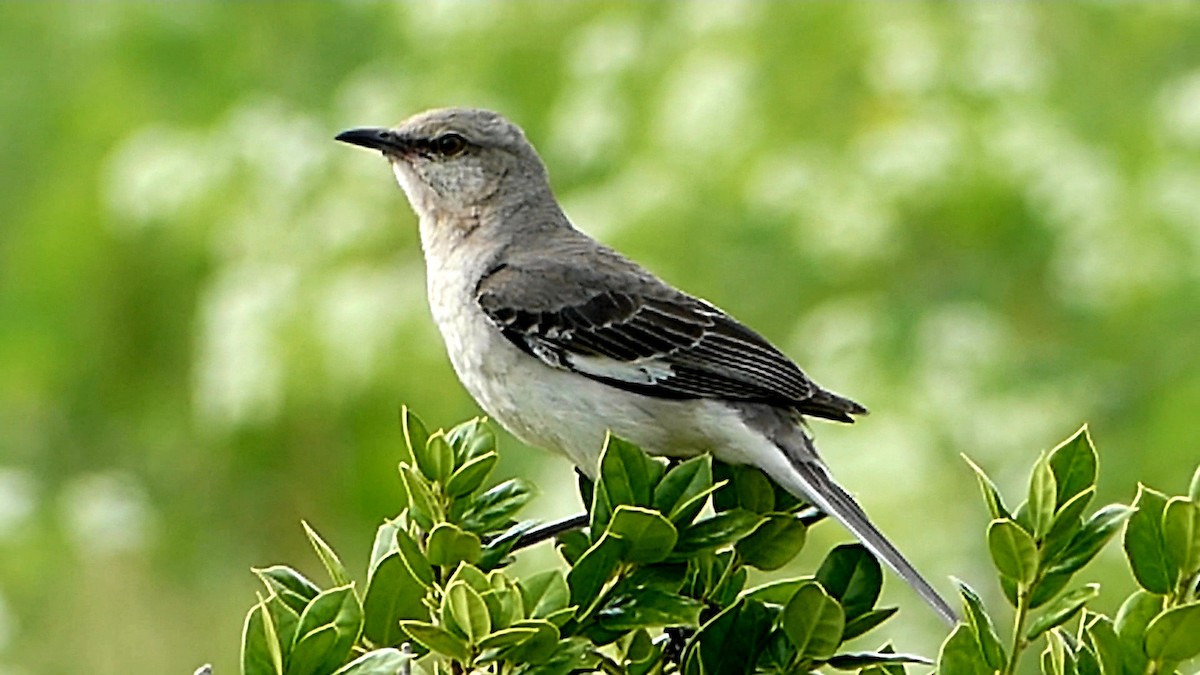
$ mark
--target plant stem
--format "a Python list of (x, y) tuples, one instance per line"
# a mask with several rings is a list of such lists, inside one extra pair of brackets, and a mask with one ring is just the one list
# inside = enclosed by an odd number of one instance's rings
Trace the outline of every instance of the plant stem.
[(1024, 636), (1025, 627), (1029, 610), (1029, 598), (1030, 588), (1019, 584), (1017, 592), (1017, 602), (1014, 619), (1014, 627), (1009, 658), (1003, 675), (1011, 675), (1015, 673), (1019, 655), (1028, 645), (1027, 641)]

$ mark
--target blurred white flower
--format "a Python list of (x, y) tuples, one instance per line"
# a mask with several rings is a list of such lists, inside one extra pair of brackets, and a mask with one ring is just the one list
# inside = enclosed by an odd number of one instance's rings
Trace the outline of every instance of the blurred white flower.
[(833, 263), (853, 264), (878, 259), (888, 253), (894, 243), (895, 211), (893, 206), (883, 201), (871, 182), (861, 175), (853, 172), (832, 170), (821, 174), (808, 193), (799, 197), (805, 215), (797, 220), (794, 241), (797, 249), (809, 255), (823, 258)]
[(1192, 263), (1186, 266), (1195, 274), (1200, 272), (1200, 265), (1195, 264), (1200, 252), (1200, 165), (1177, 160), (1166, 162), (1147, 178), (1141, 187), (1145, 207), (1150, 213), (1162, 218), (1191, 249)]
[(65, 485), (60, 496), (60, 512), (67, 532), (75, 546), (88, 555), (105, 555), (144, 548), (154, 536), (156, 525), (156, 516), (142, 487), (133, 476), (123, 472), (112, 471), (77, 476)]
[(826, 163), (813, 158), (814, 151), (793, 147), (776, 153), (766, 154), (756, 163), (748, 174), (744, 184), (744, 200), (756, 208), (764, 209), (780, 216), (794, 218), (802, 213), (804, 196), (813, 189), (818, 173), (816, 166)]
[[(35, 512), (37, 487), (32, 474), (28, 470), (12, 467), (0, 467), (0, 540), (7, 538), (24, 525)], [(2, 648), (2, 640), (0, 640), (0, 648)]]
[(679, 199), (679, 184), (671, 171), (655, 163), (633, 164), (606, 182), (586, 189), (577, 189), (560, 195), (565, 212), (579, 228), (602, 240), (606, 240), (622, 229), (633, 225), (643, 219), (660, 211), (662, 207)]
[(1191, 147), (1200, 147), (1200, 70), (1196, 70), (1167, 83), (1162, 89), (1154, 105), (1154, 112), (1158, 119), (1158, 124), (1169, 140), (1184, 143)]
[(419, 3), (395, 3), (396, 7), (408, 24), (409, 31), (419, 43), (444, 40), (469, 33), (486, 30), (496, 22), (505, 8), (504, 3), (496, 2), (479, 2), (472, 0), (427, 0)]
[(958, 117), (946, 110), (932, 109), (888, 124), (872, 128), (854, 139), (853, 153), (862, 171), (873, 183), (876, 193), (898, 197), (902, 197), (918, 194), (924, 199), (931, 199), (930, 191), (950, 177), (963, 151), (963, 131)]
[(418, 260), (411, 260), (407, 264), (382, 267), (361, 266), (338, 271), (320, 287), (316, 300), (314, 327), (323, 346), (328, 377), (344, 390), (352, 390), (368, 385), (377, 374), (377, 364), (384, 357), (386, 348), (394, 347), (398, 332), (403, 328), (428, 327), (422, 268)]
[[(867, 76), (875, 89), (883, 92), (918, 93), (932, 89), (940, 79), (942, 58), (938, 42), (924, 13), (923, 6), (917, 3), (865, 4), (864, 11), (871, 13), (864, 19), (872, 36), (868, 44), (870, 54), (866, 68)], [(879, 18), (875, 12), (886, 12), (884, 18)]]
[(657, 102), (658, 113), (655, 125), (655, 138), (664, 158), (677, 158), (677, 168), (686, 168), (707, 174), (721, 170), (705, 162), (718, 156), (748, 152), (755, 144), (762, 127), (752, 121), (757, 118), (750, 106), (754, 99), (750, 91), (752, 71), (744, 61), (736, 57), (703, 51), (697, 51), (682, 58), (681, 62), (663, 77), (663, 91)]
[(545, 153), (553, 158), (553, 165), (570, 164), (576, 167), (586, 166), (605, 156), (611, 156), (621, 150), (623, 136), (626, 131), (626, 107), (619, 89), (603, 84), (582, 83), (567, 88), (562, 98), (556, 102), (551, 115), (551, 130), (549, 143), (545, 144)]
[(642, 37), (639, 24), (625, 16), (608, 16), (584, 25), (568, 46), (571, 51), (565, 56), (567, 67), (577, 79), (586, 82), (595, 80), (599, 77), (616, 75), (636, 65), (642, 52)]
[(178, 225), (182, 216), (216, 188), (228, 173), (230, 166), (229, 158), (216, 153), (205, 134), (159, 126), (150, 126), (137, 132), (119, 144), (109, 157), (103, 171), (103, 198), (115, 217), (109, 220), (115, 226), (128, 231), (152, 225)]
[(221, 269), (200, 301), (198, 352), (195, 362), (194, 403), (203, 422), (216, 425), (220, 429), (252, 421), (259, 422), (271, 419), (278, 411), (284, 399), (284, 355), (283, 326), (291, 315), (296, 295), (297, 281), (295, 270), (279, 265), (244, 264)]
[[(17, 621), (4, 596), (0, 594), (0, 653), (4, 652), (12, 642), (12, 640), (17, 631)], [(0, 675), (5, 675), (9, 672), (2, 663), (0, 666)]]
[(1050, 66), (1048, 58), (1037, 45), (1037, 23), (1031, 5), (1009, 2), (963, 3), (958, 6), (966, 23), (968, 43), (964, 57), (958, 62), (962, 65), (961, 84), (967, 89), (987, 95), (997, 96), (1029, 92), (1042, 88), (1048, 79), (1047, 72)]
[(282, 101), (268, 98), (251, 100), (241, 103), (231, 110), (213, 135), (229, 153), (251, 168), (257, 179), (249, 184), (258, 190), (258, 196), (268, 195), (276, 199), (303, 204), (302, 199), (312, 187), (337, 145), (331, 137), (334, 132), (317, 123), (313, 117), (296, 111)]
[(692, 35), (702, 35), (722, 31), (743, 31), (759, 19), (766, 4), (752, 0), (726, 0), (719, 2), (708, 0), (690, 0), (675, 3), (676, 17), (669, 23)]
[(819, 364), (819, 369), (808, 373), (819, 383), (857, 400), (865, 401), (882, 396), (886, 386), (880, 379), (881, 364), (876, 361), (877, 345), (882, 328), (882, 312), (877, 302), (871, 298), (851, 297), (838, 297), (813, 307), (804, 315), (793, 330), (785, 345), (785, 352), (795, 357), (799, 364)]

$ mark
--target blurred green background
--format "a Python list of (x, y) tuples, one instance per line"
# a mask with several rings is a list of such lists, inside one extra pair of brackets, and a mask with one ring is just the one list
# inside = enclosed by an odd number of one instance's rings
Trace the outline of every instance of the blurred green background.
[[(875, 413), (853, 427), (815, 425), (833, 471), (943, 591), (956, 574), (998, 601), (983, 542), (984, 510), (960, 453), (969, 453), (1016, 499), (1035, 456), (1089, 421), (1102, 457), (1101, 499), (1131, 500), (1138, 480), (1179, 493), (1200, 456), (1200, 12), (1193, 4), (506, 3), (24, 3), (0, 5), (0, 675), (184, 673), (209, 660), (221, 675), (235, 673), (241, 622), (257, 587), (248, 567), (286, 561), (320, 576), (297, 521), (305, 517), (356, 567), (364, 563), (375, 524), (396, 510), (397, 408), (407, 402), (433, 425), (449, 425), (478, 412), (453, 376), (427, 312), (414, 218), (382, 160), (331, 140), (346, 127), (389, 124), (429, 106), (463, 104), (496, 108), (523, 125), (546, 159), (556, 188), (576, 224), (682, 286), (719, 304), (778, 343), (824, 385), (866, 403)], [(505, 439), (502, 475), (525, 475), (543, 486), (530, 514), (549, 518), (576, 508), (568, 464)], [(901, 649), (935, 654), (942, 626), (891, 578), (889, 598), (907, 609), (889, 628)], [(1111, 611), (1131, 586), (1117, 544), (1084, 573), (1106, 582), (1101, 608)], [(847, 535), (829, 524), (815, 530), (804, 563)], [(546, 546), (520, 563), (530, 569), (554, 560)]]

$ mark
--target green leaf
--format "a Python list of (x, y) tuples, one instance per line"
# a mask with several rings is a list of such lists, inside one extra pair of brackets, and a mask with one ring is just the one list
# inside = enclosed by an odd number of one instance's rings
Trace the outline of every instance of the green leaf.
[(451, 474), (445, 485), (446, 494), (451, 497), (461, 497), (469, 494), (481, 486), (494, 467), (499, 458), (498, 454), (492, 452), (471, 458)]
[(334, 586), (343, 586), (351, 582), (344, 566), (336, 554), (306, 521), (301, 521), (303, 527), (310, 542), (328, 573)]
[(368, 581), (378, 565), (387, 555), (398, 550), (398, 545), (396, 539), (396, 531), (402, 528), (394, 520), (386, 520), (377, 529), (368, 565)]
[(740, 597), (778, 605), (785, 605), (802, 585), (812, 580), (811, 578), (789, 578), (768, 582), (743, 592)]
[(1031, 473), (1027, 506), (1028, 515), (1033, 526), (1033, 533), (1036, 539), (1040, 539), (1049, 531), (1056, 509), (1057, 488), (1054, 474), (1050, 468), (1047, 458), (1043, 455), (1036, 462)]
[(453, 574), (445, 581), (444, 586), (448, 586), (456, 581), (462, 581), (468, 584), (478, 592), (483, 593), (492, 590), (493, 586), (486, 575), (479, 569), (468, 563), (463, 563), (458, 565)]
[(241, 665), (243, 675), (283, 675), (283, 660), (274, 626), (265, 606), (265, 601), (261, 600), (247, 614), (243, 629), (241, 652)]
[(736, 542), (757, 528), (762, 519), (760, 515), (740, 509), (718, 513), (695, 523), (682, 531), (675, 550), (684, 559), (699, 551), (710, 550)]
[(492, 649), (501, 650), (518, 645), (537, 635), (539, 629), (532, 627), (510, 627), (495, 631), (488, 635), (479, 642), (479, 650), (485, 650)]
[(440, 522), (444, 518), (433, 494), (431, 486), (422, 474), (410, 465), (402, 463), (399, 466), (399, 471), (405, 491), (409, 498), (409, 513), (412, 518), (421, 528), (428, 530), (432, 528), (435, 522)]
[(455, 466), (453, 450), (441, 430), (430, 435), (424, 448), (414, 448), (416, 465), (428, 481), (444, 483), (453, 471)]
[(633, 444), (609, 434), (600, 461), (600, 469), (597, 489), (605, 493), (609, 505), (613, 508), (622, 505), (647, 507), (651, 506), (654, 486), (653, 479), (658, 470), (652, 468), (649, 464), (657, 464)]
[(757, 467), (745, 465), (730, 465), (719, 462), (714, 468), (714, 477), (728, 482), (714, 494), (714, 507), (719, 512), (740, 508), (759, 514), (764, 514), (776, 511), (776, 503), (774, 485), (770, 479)]
[(985, 472), (968, 457), (964, 454), (960, 456), (971, 467), (975, 474), (990, 515), (995, 520), (1013, 518), (1005, 506), (1002, 498), (995, 484)]
[(1090, 487), (1085, 490), (1073, 496), (1056, 514), (1048, 532), (1044, 538), (1042, 546), (1042, 557), (1047, 560), (1051, 560), (1067, 547), (1071, 540), (1083, 526), (1082, 514), (1094, 496), (1096, 488)]
[(507, 527), (515, 515), (533, 496), (532, 488), (525, 481), (518, 479), (510, 479), (499, 484), (474, 497), (470, 507), (459, 522), (463, 529), (478, 534), (483, 534)]
[(590, 539), (587, 534), (580, 530), (573, 530), (559, 534), (556, 538), (557, 546), (560, 554), (569, 565), (574, 565), (591, 546), (593, 542)]
[(513, 628), (535, 629), (534, 635), (517, 645), (508, 647), (498, 651), (496, 655), (514, 663), (538, 664), (546, 661), (552, 657), (559, 646), (560, 634), (556, 624), (543, 620), (526, 620), (514, 624)]
[(1151, 592), (1164, 595), (1171, 591), (1179, 570), (1166, 553), (1162, 527), (1164, 511), (1167, 503), (1167, 496), (1143, 485), (1139, 484), (1137, 496), (1133, 505), (1136, 510), (1130, 517), (1124, 536), (1123, 547), (1135, 578), (1142, 587)]
[(656, 644), (645, 630), (639, 630), (630, 634), (624, 653), (626, 670), (629, 675), (647, 675), (658, 663), (661, 659), (665, 644)]
[(704, 506), (704, 500), (695, 503), (695, 498), (706, 494), (709, 489), (713, 487), (711, 457), (705, 454), (685, 461), (667, 471), (662, 480), (654, 489), (652, 500), (652, 507), (666, 515), (675, 525), (685, 525), (691, 522)]
[(678, 536), (674, 525), (657, 511), (622, 504), (617, 506), (608, 525), (608, 531), (617, 536), (625, 543), (623, 558), (626, 562), (646, 564), (658, 562), (666, 558), (675, 546)]
[(651, 588), (672, 593), (680, 592), (688, 573), (688, 564), (667, 562), (657, 564), (636, 566), (630, 573), (625, 574), (614, 589), (619, 592), (635, 592)]
[(291, 649), (294, 643), (299, 623), (299, 614), (287, 604), (277, 595), (270, 595), (264, 603), (278, 641), (282, 662), (286, 671)]
[(449, 567), (457, 566), (462, 562), (474, 563), (479, 561), (482, 553), (482, 545), (478, 536), (466, 531), (451, 523), (443, 522), (437, 524), (429, 535), (427, 543), (427, 556), (431, 564)]
[(1200, 505), (1185, 497), (1172, 497), (1167, 503), (1163, 513), (1162, 527), (1164, 546), (1168, 558), (1177, 569), (1180, 577), (1185, 579), (1190, 577), (1200, 570)]
[(1095, 486), (1098, 460), (1086, 424), (1074, 434), (1051, 451), (1049, 458), (1049, 465), (1054, 475), (1057, 492), (1056, 505), (1063, 506), (1076, 495)]
[(428, 620), (428, 610), (422, 602), (428, 588), (415, 575), (397, 549), (383, 558), (377, 565), (369, 580), (363, 599), (363, 611), (364, 615), (363, 634), (376, 646), (395, 646), (407, 639), (397, 623), (402, 619), (415, 619)]
[(1079, 612), (1091, 600), (1099, 595), (1099, 584), (1092, 583), (1061, 596), (1030, 623), (1026, 636), (1027, 640), (1032, 641), (1050, 629), (1064, 624)]
[(938, 659), (938, 675), (994, 675), (995, 669), (990, 666), (980, 650), (979, 644), (969, 625), (959, 624), (942, 644)]
[(251, 570), (264, 584), (269, 592), (280, 596), (281, 600), (298, 613), (303, 611), (307, 604), (320, 593), (320, 589), (300, 573), (289, 567), (281, 565), (277, 565), (262, 569), (256, 568)]
[(565, 579), (559, 570), (549, 570), (518, 581), (526, 616), (532, 618), (544, 618), (549, 614), (567, 606), (570, 599), (570, 591)]
[[(572, 637), (556, 642), (548, 651), (548, 657), (541, 661), (523, 666), (514, 671), (515, 675), (564, 675), (585, 670), (594, 670), (595, 660), (593, 645), (585, 639), (580, 637)], [(509, 657), (516, 661), (523, 661), (527, 660), (510, 654)], [(525, 645), (521, 645), (518, 650), (524, 651)]]
[(1133, 513), (1133, 509), (1123, 504), (1111, 504), (1100, 509), (1089, 518), (1063, 551), (1048, 566), (1046, 574), (1070, 574), (1076, 572), (1090, 561)]
[(1189, 490), (1189, 498), (1195, 503), (1200, 504), (1200, 466), (1199, 464), (1191, 480)]
[(484, 546), (482, 555), (477, 565), (484, 570), (489, 570), (504, 566), (510, 563), (512, 559), (509, 555), (513, 549), (520, 541), (521, 537), (538, 526), (540, 521), (532, 520), (526, 520), (514, 524), (505, 530), (487, 540)]
[(336, 671), (333, 675), (395, 675), (413, 660), (413, 655), (394, 648), (384, 648), (367, 652)]
[(985, 662), (993, 670), (1004, 670), (1008, 658), (996, 632), (994, 625), (981, 600), (975, 591), (965, 581), (954, 579), (964, 603), (966, 622)]
[(494, 630), (504, 629), (525, 618), (521, 594), (514, 582), (503, 576), (498, 575), (492, 579), (495, 585), (492, 589), (481, 594), (488, 608)]
[(625, 632), (642, 628), (658, 628), (668, 626), (694, 626), (699, 624), (700, 613), (704, 607), (704, 602), (651, 588), (619, 598), (608, 604), (597, 614), (600, 625), (604, 628), (615, 631)]
[(856, 543), (839, 545), (829, 552), (816, 573), (816, 578), (822, 586), (842, 607), (848, 620), (867, 612), (876, 604), (882, 587), (882, 572), (878, 560), (862, 545)]
[(1075, 668), (1077, 675), (1103, 675), (1097, 654), (1085, 643), (1077, 643), (1075, 646)]
[(334, 671), (345, 662), (359, 636), (363, 621), (363, 612), (352, 586), (347, 585), (325, 591), (312, 601), (301, 615), (287, 670), (288, 675), (316, 675)]
[(847, 620), (842, 637), (843, 642), (847, 641), (865, 634), (896, 614), (899, 608), (893, 607), (874, 609), (867, 611)]
[(1139, 590), (1131, 594), (1119, 609), (1115, 619), (1115, 630), (1127, 653), (1132, 653), (1136, 655), (1145, 655), (1143, 644), (1146, 630), (1151, 621), (1162, 611), (1164, 598), (1143, 590)]
[(1055, 572), (1044, 574), (1040, 580), (1033, 587), (1030, 593), (1029, 602), (1030, 608), (1038, 608), (1058, 595), (1068, 584), (1074, 572)]
[(762, 603), (743, 598), (719, 613), (700, 628), (687, 647), (683, 656), (683, 672), (687, 675), (704, 673), (712, 675), (750, 675), (754, 673), (758, 656), (767, 642), (773, 621), (771, 614)]
[(397, 529), (396, 534), (398, 549), (404, 562), (412, 576), (420, 583), (427, 588), (432, 586), (434, 578), (432, 567), (416, 542), (404, 529)]
[(401, 621), (401, 628), (416, 641), (431, 651), (444, 655), (461, 662), (466, 662), (470, 657), (470, 652), (466, 641), (442, 627), (430, 623), (418, 621)]
[(1105, 675), (1121, 675), (1126, 672), (1141, 673), (1145, 668), (1145, 657), (1139, 646), (1137, 654), (1127, 653), (1116, 632), (1112, 620), (1105, 616), (1089, 615), (1085, 609), (1085, 635), (1097, 655), (1101, 665), (1101, 672)]
[(995, 566), (1001, 574), (1025, 585), (1030, 584), (1036, 576), (1038, 565), (1038, 553), (1032, 537), (1014, 521), (1001, 519), (991, 521), (987, 531), (988, 546)]
[(461, 465), (473, 459), (495, 451), (497, 447), (497, 439), (494, 431), (484, 418), (475, 418), (457, 425), (446, 434), (446, 438), (454, 450), (457, 465)]
[(605, 585), (615, 572), (623, 552), (623, 543), (611, 535), (607, 533), (583, 554), (567, 574), (567, 582), (570, 589), (571, 604), (586, 607), (598, 600), (598, 596)]
[(1145, 650), (1150, 659), (1160, 662), (1176, 662), (1189, 659), (1200, 654), (1200, 603), (1192, 603), (1171, 608), (1154, 618), (1149, 624), (1145, 633)]
[(1047, 636), (1045, 650), (1041, 653), (1042, 672), (1047, 675), (1076, 675), (1074, 668), (1067, 669), (1074, 664), (1069, 650), (1065, 643), (1061, 632), (1056, 631)]
[(798, 555), (806, 540), (807, 528), (802, 521), (790, 514), (770, 514), (748, 535), (736, 543), (736, 549), (745, 564), (761, 570), (775, 570), (781, 568)]
[(411, 464), (415, 461), (416, 448), (426, 448), (429, 436), (426, 426), (412, 410), (406, 406), (401, 407), (401, 418), (402, 430), (405, 441), (405, 446), (407, 451), (406, 456), (402, 456), (401, 461)]
[(492, 627), (490, 615), (486, 604), (479, 592), (464, 581), (460, 580), (450, 583), (445, 592), (443, 607), (443, 620), (448, 612), (450, 617), (459, 628), (461, 628), (470, 644), (476, 644), (491, 632)]
[(840, 670), (849, 670), (878, 665), (913, 664), (926, 665), (933, 665), (932, 661), (925, 657), (913, 654), (906, 654), (890, 652), (855, 651), (857, 652), (847, 652), (833, 656), (827, 660), (827, 665)]
[(844, 612), (839, 604), (816, 581), (803, 584), (784, 608), (781, 622), (782, 628), (802, 658), (825, 659), (831, 656), (841, 641), (845, 622)]

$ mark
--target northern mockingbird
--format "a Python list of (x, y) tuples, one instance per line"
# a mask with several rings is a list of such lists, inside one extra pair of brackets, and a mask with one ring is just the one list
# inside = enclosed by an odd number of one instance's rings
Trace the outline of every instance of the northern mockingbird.
[(806, 433), (804, 416), (849, 422), (866, 408), (818, 386), (775, 346), (716, 307), (674, 288), (635, 263), (576, 229), (564, 214), (551, 189), (544, 164), (520, 128), (495, 112), (451, 107), (423, 112), (392, 128), (362, 128), (343, 132), (336, 139), (382, 152), (417, 215), (427, 269), (427, 289), (431, 309), (459, 379), (484, 410), (525, 444), (560, 451), (593, 478), (608, 430), (656, 455), (678, 457), (709, 451), (724, 463), (756, 465), (789, 491), (840, 521), (880, 560), (897, 573), (948, 622), (957, 621), (955, 612), (876, 528), (853, 498), (835, 482)]

